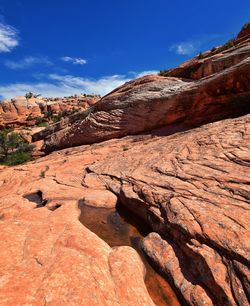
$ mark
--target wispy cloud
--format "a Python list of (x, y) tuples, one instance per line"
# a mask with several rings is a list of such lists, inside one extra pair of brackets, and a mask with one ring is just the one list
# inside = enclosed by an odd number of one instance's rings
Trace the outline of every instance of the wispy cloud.
[(20, 70), (29, 68), (36, 65), (44, 65), (48, 66), (53, 64), (52, 63), (49, 59), (48, 57), (40, 57), (28, 56), (30, 57), (26, 57), (21, 60), (16, 61), (10, 60), (5, 61), (4, 64), (7, 67), (14, 70)]
[[(148, 74), (156, 73), (158, 71), (145, 71), (136, 73), (134, 72), (127, 75), (118, 75), (104, 76), (96, 79), (90, 78), (80, 77), (71, 75), (51, 74), (45, 77), (43, 74), (39, 75), (41, 81), (34, 83), (19, 83), (3, 85), (0, 85), (0, 99), (11, 98), (20, 95), (24, 95), (25, 93), (30, 91), (43, 96), (48, 97), (59, 97), (66, 96), (83, 93), (90, 94), (98, 94), (102, 96), (108, 93), (114, 89), (129, 81), (133, 78), (142, 76)], [(46, 78), (42, 81), (42, 77)]]
[(169, 51), (172, 51), (176, 53), (176, 54), (183, 55), (191, 55), (197, 52), (197, 48), (199, 44), (200, 43), (194, 42), (185, 42), (181, 43), (172, 45), (169, 49)]
[(158, 74), (159, 72), (160, 71), (152, 70), (147, 70), (149, 71), (144, 71), (139, 73), (135, 73), (135, 77), (140, 78), (138, 77), (142, 77), (146, 75), (154, 74)]
[(5, 23), (0, 23), (0, 53), (7, 52), (9, 52), (19, 44), (18, 31), (13, 27), (9, 25), (3, 24)]
[(197, 54), (198, 52), (202, 51), (203, 47), (207, 47), (206, 48), (216, 45), (225, 39), (227, 35), (213, 34), (204, 34), (189, 39), (185, 41), (177, 43), (174, 44), (169, 47), (169, 51), (174, 52), (179, 55), (188, 55), (188, 56)]
[(121, 75), (117, 75), (102, 77), (97, 79), (93, 79), (78, 77), (70, 75), (65, 75), (51, 74), (45, 82), (31, 83), (19, 83), (4, 85), (0, 86), (0, 95), (1, 99), (10, 98), (19, 95), (23, 95), (29, 91), (40, 94), (47, 97), (51, 96), (56, 97), (68, 96), (74, 94), (86, 93), (87, 94), (97, 94), (104, 95), (125, 82), (131, 79)]
[(52, 74), (48, 76), (50, 79), (58, 82), (58, 85), (64, 88), (70, 88), (71, 91), (82, 92), (91, 94), (93, 93), (103, 95), (107, 94), (109, 92), (115, 88), (130, 80), (131, 79), (123, 75), (119, 75), (105, 76), (98, 79), (82, 78), (84, 77), (77, 77), (69, 75), (64, 75)]
[(64, 56), (65, 57), (61, 57), (61, 60), (65, 62), (69, 62), (77, 65), (83, 65), (87, 63), (87, 60), (82, 58), (78, 58), (74, 57)]

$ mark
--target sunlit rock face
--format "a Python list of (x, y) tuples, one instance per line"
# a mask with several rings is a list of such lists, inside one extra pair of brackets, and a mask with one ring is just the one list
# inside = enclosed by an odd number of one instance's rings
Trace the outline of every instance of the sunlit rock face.
[(17, 96), (10, 100), (0, 101), (0, 127), (9, 126), (17, 127), (20, 126), (34, 126), (36, 123), (35, 118), (40, 117), (44, 117), (49, 111), (52, 115), (56, 115), (59, 113), (64, 111), (79, 110), (85, 110), (99, 100), (98, 96), (75, 96), (63, 98), (44, 98), (36, 97), (27, 98), (23, 96)]
[(235, 40), (233, 46), (221, 51), (204, 53), (202, 59), (198, 56), (176, 68), (168, 71), (162, 76), (150, 75), (131, 81), (116, 89), (104, 97), (90, 109), (90, 112), (62, 124), (58, 124), (34, 135), (34, 140), (45, 140), (44, 151), (48, 153), (54, 150), (85, 144), (89, 144), (106, 140), (150, 131), (153, 129), (165, 126), (170, 134), (177, 130), (183, 130), (226, 118), (247, 114), (250, 109), (249, 103), (250, 81), (249, 71), (250, 65), (250, 44), (248, 35)]

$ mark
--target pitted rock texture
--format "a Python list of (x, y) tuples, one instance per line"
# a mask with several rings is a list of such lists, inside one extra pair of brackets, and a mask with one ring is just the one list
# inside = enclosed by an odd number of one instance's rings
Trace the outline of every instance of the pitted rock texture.
[(144, 248), (149, 257), (153, 260), (171, 281), (178, 290), (184, 301), (191, 305), (247, 305), (249, 297), (250, 235), (249, 229), (250, 211), (250, 115), (234, 119), (230, 119), (209, 124), (196, 129), (168, 136), (157, 137), (127, 145), (122, 154), (116, 156), (109, 161), (100, 161), (88, 167), (85, 180), (94, 176), (105, 184), (109, 190), (113, 191), (126, 207), (149, 223), (154, 231), (160, 234), (152, 234), (144, 240)]
[[(53, 130), (53, 127), (33, 136), (34, 140), (45, 139), (44, 152), (49, 152), (60, 149), (84, 144), (88, 144), (125, 136), (144, 132), (164, 126), (168, 127), (168, 134), (172, 133), (176, 129), (182, 130), (229, 117), (233, 117), (245, 114), (249, 112), (250, 83), (250, 77), (249, 73), (250, 65), (250, 57), (247, 57), (238, 63), (224, 70), (197, 81), (187, 81), (176, 78), (163, 77), (153, 75), (144, 77), (127, 83), (104, 97), (94, 105), (87, 117), (82, 119), (78, 119), (71, 123)], [(246, 57), (250, 54), (249, 45)], [(234, 53), (230, 54), (234, 59)]]

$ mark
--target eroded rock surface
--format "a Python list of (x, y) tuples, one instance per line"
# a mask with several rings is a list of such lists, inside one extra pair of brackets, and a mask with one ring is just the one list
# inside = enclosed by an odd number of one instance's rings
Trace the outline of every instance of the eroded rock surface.
[[(90, 164), (99, 159), (107, 158), (111, 151), (101, 146), (92, 149), (88, 147), (49, 156), (23, 166), (13, 167), (0, 167), (0, 230), (1, 234), (0, 245), (1, 252), (0, 261), (0, 305), (123, 305), (154, 305), (149, 295), (144, 282), (145, 269), (139, 256), (134, 249), (127, 247), (112, 248), (106, 243), (82, 225), (79, 221), (80, 212), (78, 208), (78, 202), (86, 198), (90, 202), (89, 195), (101, 190), (97, 180), (89, 180), (93, 186), (93, 191), (81, 185), (86, 165)], [(114, 200), (115, 196), (104, 190), (103, 197), (107, 196)], [(116, 146), (113, 151), (118, 150)]]
[[(233, 47), (216, 54), (207, 54), (196, 67), (197, 59), (172, 72), (175, 77), (147, 76), (127, 83), (104, 97), (87, 112), (73, 115), (65, 120), (34, 135), (33, 140), (45, 140), (44, 148), (46, 152), (84, 144), (84, 146), (62, 150), (22, 166), (14, 167), (0, 167), (0, 250), (0, 305), (154, 305), (144, 283), (144, 268), (138, 255), (130, 246), (113, 249), (79, 222), (79, 203), (96, 207), (114, 207), (118, 201), (129, 209), (131, 213), (147, 222), (153, 231), (144, 239), (143, 248), (149, 258), (172, 284), (183, 304), (194, 305), (248, 305), (250, 301), (250, 234), (249, 230), (250, 176), (250, 117), (249, 113), (250, 77), (249, 38), (248, 27), (234, 42)], [(190, 75), (176, 77), (180, 71)]]
[(144, 249), (148, 255), (172, 281), (185, 301), (193, 305), (246, 305), (249, 297), (250, 234), (249, 230), (250, 176), (250, 115), (244, 117), (217, 122), (196, 129), (166, 137), (158, 137), (141, 142), (136, 142), (126, 148), (123, 154), (117, 155), (110, 161), (98, 162), (87, 169), (91, 175), (95, 174), (99, 180), (103, 181), (133, 213), (146, 220), (151, 225), (152, 229), (162, 235), (152, 234), (144, 240)]
[[(174, 130), (183, 130), (203, 124), (227, 118), (246, 114), (250, 111), (249, 107), (250, 87), (250, 43), (247, 35), (240, 43), (218, 54), (199, 60), (195, 58), (189, 62), (183, 64), (183, 68), (177, 68), (170, 73), (166, 77), (153, 75), (143, 77), (125, 84), (104, 97), (94, 105), (89, 114), (81, 118), (77, 117), (64, 124), (59, 124), (34, 135), (33, 140), (45, 140), (44, 151), (48, 153), (55, 150), (85, 144), (90, 144), (106, 140), (149, 131), (153, 129), (166, 126), (170, 135)], [(195, 75), (190, 75), (192, 70)], [(181, 69), (182, 73), (176, 73)]]
[(46, 113), (50, 112), (51, 115), (55, 115), (63, 111), (70, 111), (74, 109), (81, 110), (86, 110), (90, 106), (94, 104), (100, 98), (97, 96), (80, 96), (64, 98), (47, 98), (33, 97), (28, 99), (23, 96), (18, 96), (10, 100), (0, 101), (0, 127), (8, 126), (12, 126), (16, 127), (21, 126), (34, 126), (36, 122), (33, 118), (39, 117), (43, 117)]
[(0, 173), (0, 222), (2, 255), (0, 261), (1, 276), (0, 291), (0, 305), (29, 303), (37, 305), (46, 303), (50, 305), (61, 304), (80, 304), (127, 305), (153, 305), (145, 287), (141, 263), (133, 250), (127, 248), (114, 251), (103, 241), (80, 224), (77, 203), (86, 199), (92, 205), (96, 205), (91, 195), (95, 194), (100, 195), (103, 190), (110, 190), (103, 193), (104, 199), (113, 193), (130, 211), (147, 222), (155, 233), (151, 233), (144, 241), (144, 250), (149, 257), (171, 282), (183, 303), (194, 305), (247, 305), (249, 297), (249, 183), (250, 179), (249, 158), (250, 114), (243, 117), (221, 121), (169, 136), (164, 136), (164, 129), (155, 134), (132, 136), (91, 145), (59, 151), (26, 165), (15, 167), (2, 167)]

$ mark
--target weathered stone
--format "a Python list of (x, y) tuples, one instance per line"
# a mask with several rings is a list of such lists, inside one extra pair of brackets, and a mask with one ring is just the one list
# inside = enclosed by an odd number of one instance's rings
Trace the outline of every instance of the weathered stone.
[[(88, 171), (91, 175), (95, 173), (99, 180), (118, 196), (119, 200), (133, 213), (144, 219), (151, 225), (152, 229), (162, 235), (161, 241), (159, 236), (152, 235), (144, 242), (145, 250), (149, 256), (172, 281), (185, 301), (193, 305), (201, 305), (203, 300), (205, 304), (234, 305), (245, 305), (249, 295), (249, 288), (246, 284), (246, 278), (245, 274), (249, 274), (250, 254), (249, 214), (250, 192), (249, 186), (250, 178), (250, 152), (249, 148), (250, 132), (250, 115), (234, 119), (230, 119), (206, 125), (199, 128), (176, 134), (166, 137), (160, 136), (126, 145), (127, 150), (115, 155), (110, 161), (100, 161), (88, 167)], [(239, 262), (244, 272), (239, 273), (235, 265), (235, 261)], [(167, 266), (173, 261), (172, 267)]]
[(75, 109), (82, 110), (86, 110), (90, 106), (94, 104), (99, 98), (98, 96), (88, 97), (80, 97), (80, 96), (73, 98), (56, 98), (52, 99), (40, 98), (33, 98), (27, 99), (23, 96), (19, 96), (10, 100), (0, 101), (0, 127), (6, 125), (15, 127), (22, 126), (34, 126), (37, 121), (29, 119), (31, 118), (42, 117), (49, 111), (53, 115), (57, 115), (59, 112), (68, 111)]
[(100, 100), (93, 108), (92, 112), (85, 118), (77, 120), (69, 125), (65, 125), (54, 130), (50, 129), (43, 131), (39, 138), (39, 133), (33, 137), (34, 140), (43, 139), (47, 130), (44, 148), (45, 152), (49, 152), (63, 148), (85, 144), (89, 144), (123, 136), (145, 132), (160, 127), (165, 126), (168, 134), (172, 133), (176, 130), (184, 130), (191, 127), (233, 116), (238, 116), (249, 112), (250, 75), (249, 77), (250, 62), (249, 58), (218, 73), (198, 81), (189, 82), (174, 78), (168, 78), (157, 76), (147, 76), (127, 83), (123, 86), (115, 90)]

